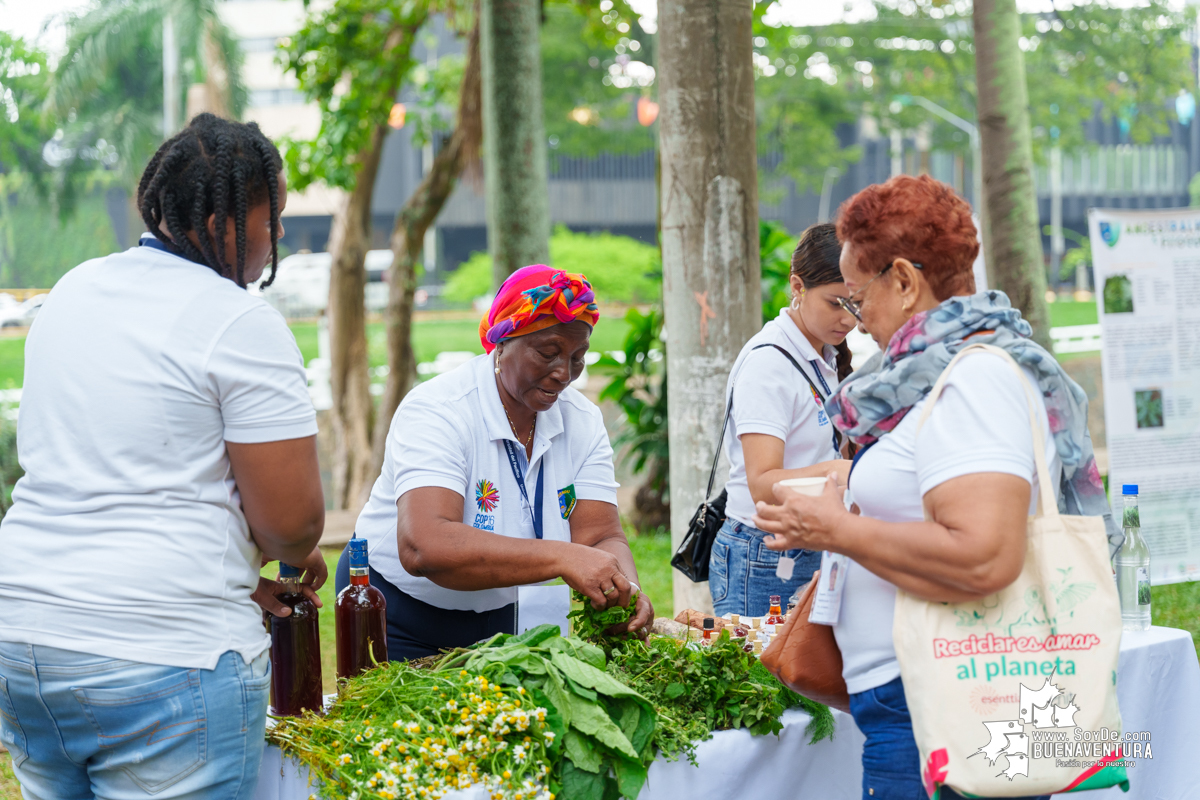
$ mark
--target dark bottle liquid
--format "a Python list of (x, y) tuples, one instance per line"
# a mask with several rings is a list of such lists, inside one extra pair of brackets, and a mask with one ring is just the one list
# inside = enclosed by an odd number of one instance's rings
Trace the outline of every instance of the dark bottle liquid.
[(375, 666), (388, 662), (386, 627), (386, 600), (381, 592), (369, 584), (367, 540), (354, 537), (349, 544), (350, 584), (338, 595), (335, 606), (337, 665), (338, 679), (351, 678)]
[(277, 716), (299, 716), (304, 710), (321, 711), (323, 706), (321, 659), (317, 607), (299, 590), (302, 570), (280, 563), (280, 582), (292, 589), (278, 596), (278, 600), (293, 609), (291, 615), (283, 617), (267, 614), (271, 639), (272, 682), (271, 687), (271, 713)]

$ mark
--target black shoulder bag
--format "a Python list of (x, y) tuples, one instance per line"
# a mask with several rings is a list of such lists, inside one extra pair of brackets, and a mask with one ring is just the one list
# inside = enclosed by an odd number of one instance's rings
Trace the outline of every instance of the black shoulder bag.
[[(700, 505), (690, 521), (686, 535), (671, 560), (671, 566), (678, 570), (695, 583), (708, 580), (711, 549), (716, 537), (726, 518), (727, 492), (724, 488), (717, 497), (711, 499), (715, 476), (733, 404), (733, 391), (732, 387), (717, 448), (714, 457), (704, 501)], [(790, 354), (780, 346), (772, 344), (763, 344), (754, 348), (774, 347), (786, 357), (805, 379), (818, 397), (822, 396), (813, 382)], [(834, 435), (835, 451), (840, 447), (840, 435), (835, 428)]]

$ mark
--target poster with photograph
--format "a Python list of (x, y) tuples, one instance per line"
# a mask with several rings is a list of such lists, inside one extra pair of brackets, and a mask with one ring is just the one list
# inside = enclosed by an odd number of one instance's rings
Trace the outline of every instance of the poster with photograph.
[(1138, 483), (1141, 529), (1151, 552), (1152, 582), (1157, 584), (1200, 579), (1200, 209), (1114, 210), (1090, 209), (1089, 227), (1102, 338), (1102, 369), (1111, 499), (1120, 519), (1122, 483)]

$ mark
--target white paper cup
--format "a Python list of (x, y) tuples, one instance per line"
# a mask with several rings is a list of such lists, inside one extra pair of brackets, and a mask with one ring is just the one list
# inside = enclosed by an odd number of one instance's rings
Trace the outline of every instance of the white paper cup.
[(810, 478), (804, 478), (786, 479), (779, 482), (782, 485), (800, 494), (811, 496), (821, 496), (824, 491), (827, 478), (821, 477), (812, 477)]

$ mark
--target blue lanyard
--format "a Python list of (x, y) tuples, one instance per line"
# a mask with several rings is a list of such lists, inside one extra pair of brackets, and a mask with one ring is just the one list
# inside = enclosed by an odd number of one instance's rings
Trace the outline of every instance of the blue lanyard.
[(825, 392), (827, 399), (832, 393), (822, 374), (819, 361), (815, 359), (809, 361), (817, 378)]
[(543, 456), (542, 464), (536, 483), (534, 504), (530, 504), (523, 473), (517, 455), (516, 449), (512, 441), (505, 439), (504, 444), (514, 477), (525, 501), (526, 505), (530, 505), (535, 536), (539, 540), (543, 538), (542, 510), (543, 492), (543, 481), (545, 469), (545, 457)]

